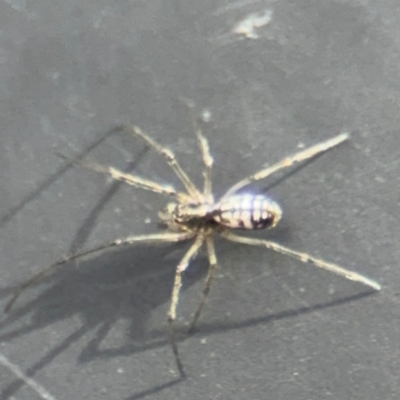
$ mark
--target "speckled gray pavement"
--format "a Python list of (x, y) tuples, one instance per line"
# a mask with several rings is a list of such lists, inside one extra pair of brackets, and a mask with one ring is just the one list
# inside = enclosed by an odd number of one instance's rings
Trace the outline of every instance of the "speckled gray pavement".
[(0, 6), (0, 306), (5, 305), (18, 285), (41, 268), (63, 256), (122, 236), (157, 231), (157, 212), (166, 202), (162, 197), (115, 182), (77, 166), (71, 166), (55, 155), (79, 156), (180, 186), (161, 157), (148, 150), (140, 140), (109, 132), (121, 123), (135, 123), (175, 151), (188, 173), (201, 183), (201, 162), (189, 116), (180, 99), (189, 99), (211, 120), (203, 125), (216, 161), (213, 176), (216, 194), (221, 194), (232, 184), (260, 167), (345, 130), (351, 132), (351, 139), (271, 187), (271, 180), (259, 186), (283, 206), (283, 221), (274, 231), (257, 234), (355, 270), (381, 282), (383, 289), (379, 294), (353, 282), (262, 249), (217, 242), (220, 267), (195, 335), (188, 337), (184, 331), (198, 303), (208, 260), (202, 253), (188, 272), (178, 312), (177, 332), (181, 355), (189, 377), (184, 382), (178, 377), (166, 334), (166, 318), (174, 269), (186, 246), (135, 246), (101, 254), (66, 265), (21, 296), (11, 313), (0, 318), (0, 399), (54, 399), (123, 400), (146, 399), (357, 400), (395, 399), (399, 398), (400, 272), (399, 182), (400, 162), (400, 3), (394, 0), (200, 1), (121, 0), (53, 1), (4, 0)]

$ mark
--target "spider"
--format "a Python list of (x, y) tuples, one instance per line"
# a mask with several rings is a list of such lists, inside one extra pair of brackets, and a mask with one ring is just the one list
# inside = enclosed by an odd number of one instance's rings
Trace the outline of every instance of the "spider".
[(273, 165), (262, 169), (241, 180), (230, 188), (220, 199), (215, 200), (212, 191), (211, 173), (213, 162), (208, 143), (198, 125), (194, 123), (197, 138), (204, 165), (204, 183), (202, 191), (197, 187), (181, 167), (172, 151), (158, 143), (137, 126), (123, 127), (127, 132), (144, 140), (148, 146), (163, 156), (182, 183), (186, 191), (179, 191), (170, 185), (164, 185), (133, 174), (125, 173), (112, 167), (105, 167), (98, 164), (79, 162), (83, 166), (104, 174), (133, 186), (173, 198), (159, 214), (160, 221), (167, 227), (166, 231), (145, 235), (131, 236), (113, 241), (82, 253), (68, 256), (45, 268), (21, 285), (5, 308), (7, 313), (24, 290), (57, 266), (109, 247), (127, 245), (138, 242), (178, 242), (192, 239), (193, 242), (179, 263), (176, 269), (168, 315), (169, 337), (176, 364), (181, 376), (185, 374), (174, 335), (173, 324), (176, 318), (176, 312), (182, 284), (182, 275), (205, 243), (209, 261), (209, 266), (204, 285), (202, 297), (190, 326), (189, 333), (193, 332), (210, 289), (217, 264), (217, 258), (214, 243), (214, 236), (218, 234), (229, 241), (250, 245), (261, 246), (296, 259), (304, 263), (309, 263), (380, 291), (381, 286), (376, 282), (360, 274), (301, 252), (296, 251), (269, 240), (243, 236), (234, 232), (238, 230), (257, 230), (275, 227), (281, 218), (282, 212), (278, 204), (266, 196), (243, 193), (242, 189), (255, 182), (268, 177), (278, 171), (313, 157), (330, 149), (349, 139), (348, 133), (344, 133), (287, 157)]

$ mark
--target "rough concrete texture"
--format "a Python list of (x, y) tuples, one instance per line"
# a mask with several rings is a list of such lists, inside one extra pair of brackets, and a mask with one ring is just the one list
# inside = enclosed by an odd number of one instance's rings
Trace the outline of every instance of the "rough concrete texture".
[(165, 330), (174, 269), (186, 246), (136, 246), (104, 253), (62, 267), (23, 294), (10, 313), (0, 319), (0, 399), (150, 399), (353, 400), (397, 399), (399, 392), (399, 271), (400, 27), (400, 4), (394, 0), (199, 1), (123, 0), (49, 1), (4, 0), (0, 5), (0, 296), (3, 307), (19, 284), (45, 266), (67, 254), (78, 252), (118, 237), (157, 230), (157, 211), (165, 205), (165, 198), (115, 182), (77, 166), (69, 166), (56, 152), (71, 157), (80, 156), (178, 186), (179, 182), (160, 157), (147, 149), (141, 140), (108, 132), (121, 123), (135, 123), (175, 151), (188, 173), (201, 183), (201, 162), (187, 110), (180, 98), (190, 99), (209, 122), (202, 124), (215, 159), (214, 188), (220, 195), (232, 184), (260, 167), (345, 130), (351, 132), (351, 139), (270, 188), (271, 180), (260, 185), (283, 207), (283, 221), (274, 231), (257, 233), (294, 248), (308, 252), (375, 278), (384, 289), (376, 294), (359, 284), (259, 248), (217, 243), (220, 268), (195, 335), (187, 337), (185, 327), (198, 303), (208, 261), (203, 253), (193, 264), (185, 278), (177, 325), (179, 347), (189, 378), (179, 381)]

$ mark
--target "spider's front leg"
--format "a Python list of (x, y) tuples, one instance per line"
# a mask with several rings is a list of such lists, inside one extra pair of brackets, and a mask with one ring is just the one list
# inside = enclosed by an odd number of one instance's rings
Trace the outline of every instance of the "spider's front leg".
[(168, 312), (169, 334), (170, 341), (177, 366), (180, 373), (183, 378), (185, 374), (183, 367), (179, 354), (173, 328), (173, 324), (176, 318), (176, 311), (179, 299), (180, 292), (182, 284), (182, 274), (187, 268), (191, 260), (196, 257), (197, 254), (203, 244), (205, 239), (204, 232), (200, 231), (197, 236), (194, 242), (188, 250), (180, 262), (176, 269), (175, 277), (171, 299), (171, 304)]
[(5, 306), (5, 312), (9, 312), (13, 305), (24, 291), (59, 266), (82, 257), (113, 247), (128, 245), (139, 242), (143, 243), (160, 242), (175, 242), (187, 240), (193, 237), (193, 233), (189, 232), (163, 232), (159, 233), (149, 234), (143, 235), (131, 236), (121, 239), (117, 239), (92, 249), (87, 250), (78, 254), (74, 254), (63, 258), (45, 268), (44, 268), (20, 285), (11, 299)]
[(138, 188), (176, 198), (180, 201), (187, 201), (191, 198), (185, 193), (176, 191), (173, 186), (166, 184), (161, 184), (139, 176), (134, 174), (121, 171), (113, 167), (106, 167), (97, 163), (78, 160), (72, 160), (62, 154), (57, 153), (58, 156), (66, 161), (74, 163), (83, 167), (109, 176), (116, 180), (121, 181)]
[(164, 157), (172, 169), (181, 181), (192, 198), (198, 201), (202, 201), (202, 196), (198, 189), (180, 165), (177, 160), (175, 155), (172, 151), (165, 147), (161, 145), (153, 139), (147, 134), (138, 127), (136, 126), (124, 126), (123, 128), (127, 130), (132, 134), (140, 137), (147, 142), (147, 144)]
[(206, 240), (209, 262), (209, 267), (203, 290), (203, 295), (198, 307), (196, 311), (192, 322), (189, 329), (189, 334), (193, 333), (205, 302), (210, 290), (216, 268), (217, 268), (217, 258), (215, 250), (214, 239), (212, 236), (206, 238)]

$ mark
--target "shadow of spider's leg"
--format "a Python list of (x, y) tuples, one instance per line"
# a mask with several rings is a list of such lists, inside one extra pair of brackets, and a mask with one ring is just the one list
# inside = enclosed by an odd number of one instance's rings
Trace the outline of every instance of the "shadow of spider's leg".
[(279, 162), (271, 166), (261, 170), (251, 175), (240, 181), (230, 188), (222, 198), (226, 198), (232, 195), (247, 185), (265, 178), (274, 173), (280, 170), (291, 166), (294, 164), (311, 158), (336, 146), (349, 138), (349, 133), (342, 133), (326, 141), (313, 146), (307, 149), (285, 158)]
[(167, 148), (161, 145), (144, 132), (137, 126), (124, 126), (123, 128), (127, 130), (131, 133), (135, 135), (140, 137), (147, 142), (147, 144), (164, 157), (172, 169), (181, 181), (190, 195), (190, 196), (199, 201), (203, 200), (202, 199), (202, 195), (189, 177), (179, 164), (173, 152)]
[(206, 242), (209, 260), (209, 267), (203, 291), (203, 295), (199, 305), (197, 309), (192, 322), (189, 329), (189, 334), (192, 334), (194, 331), (198, 320), (207, 297), (208, 296), (213, 279), (215, 271), (217, 267), (217, 259), (215, 250), (214, 239), (213, 237), (208, 237)]
[(67, 256), (45, 268), (44, 268), (20, 285), (11, 299), (4, 308), (5, 312), (9, 312), (15, 302), (24, 291), (45, 276), (51, 272), (58, 266), (62, 265), (79, 258), (113, 247), (127, 245), (139, 242), (145, 243), (156, 242), (176, 242), (186, 240), (191, 238), (194, 234), (187, 232), (181, 232), (177, 233), (173, 232), (163, 232), (159, 233), (133, 236), (121, 239), (117, 239), (113, 241), (92, 249), (90, 249), (81, 253)]
[(305, 263), (310, 263), (318, 267), (342, 276), (350, 280), (359, 282), (376, 290), (380, 290), (382, 285), (356, 272), (344, 268), (335, 264), (326, 262), (326, 261), (316, 258), (306, 253), (303, 253), (290, 249), (271, 241), (241, 236), (228, 231), (220, 233), (224, 238), (231, 241), (251, 245), (262, 246), (293, 258)]
[(183, 378), (185, 374), (183, 367), (179, 354), (173, 328), (173, 324), (176, 318), (176, 311), (182, 284), (182, 275), (188, 266), (190, 261), (195, 257), (203, 244), (205, 239), (203, 232), (200, 232), (193, 243), (184, 256), (178, 265), (176, 269), (174, 284), (171, 299), (171, 304), (168, 313), (169, 335), (170, 341), (177, 366), (178, 370)]

